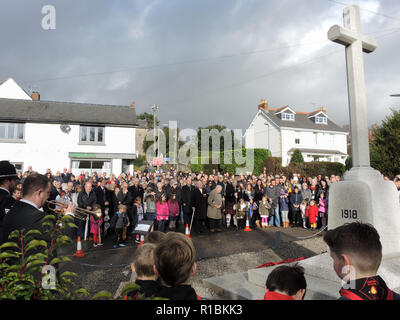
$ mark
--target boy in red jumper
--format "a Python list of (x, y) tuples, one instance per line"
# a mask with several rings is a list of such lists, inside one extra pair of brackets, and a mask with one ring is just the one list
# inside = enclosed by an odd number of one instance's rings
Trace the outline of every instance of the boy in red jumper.
[(266, 282), (266, 292), (263, 300), (303, 300), (305, 296), (306, 290), (306, 280), (304, 274), (304, 269), (296, 264), (297, 265), (291, 266), (282, 266), (278, 267), (271, 272)]
[(310, 200), (310, 205), (307, 210), (306, 215), (306, 217), (308, 217), (311, 228), (311, 230), (316, 230), (317, 226), (318, 208), (316, 205), (316, 203), (313, 199), (311, 202)]

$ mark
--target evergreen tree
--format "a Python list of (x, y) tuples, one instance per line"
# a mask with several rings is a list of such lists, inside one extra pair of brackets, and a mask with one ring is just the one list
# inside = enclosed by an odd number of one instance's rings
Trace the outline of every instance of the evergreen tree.
[(372, 140), (370, 144), (371, 164), (372, 167), (378, 170), (384, 175), (392, 177), (400, 173), (400, 159), (399, 155), (400, 145), (400, 112), (397, 110), (392, 110), (392, 114), (386, 117), (386, 118), (379, 127), (378, 125), (374, 130)]
[(304, 159), (300, 150), (298, 149), (296, 149), (293, 154), (291, 159), (290, 163), (304, 163)]

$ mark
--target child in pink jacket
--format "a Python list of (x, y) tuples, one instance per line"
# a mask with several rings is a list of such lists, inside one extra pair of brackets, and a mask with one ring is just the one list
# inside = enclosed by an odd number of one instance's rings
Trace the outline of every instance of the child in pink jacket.
[(168, 201), (169, 213), (169, 230), (173, 231), (174, 233), (176, 230), (176, 221), (177, 221), (180, 214), (180, 208), (179, 204), (176, 200), (176, 194), (173, 193)]
[(168, 204), (166, 201), (166, 197), (163, 193), (160, 198), (158, 200), (156, 204), (157, 217), (158, 225), (158, 231), (163, 232), (165, 232), (165, 226), (168, 220), (169, 216), (169, 209)]
[(320, 195), (319, 204), (318, 206), (319, 210), (319, 215), (321, 219), (321, 223), (322, 225), (321, 227), (322, 229), (326, 227), (327, 221), (327, 202), (325, 198), (325, 194), (323, 191)]
[(100, 226), (102, 225), (103, 221), (101, 207), (98, 205), (94, 205), (93, 210), (93, 212), (99, 216), (100, 218), (96, 221), (93, 216), (90, 216), (90, 232), (93, 236), (93, 246), (96, 247), (103, 245), (101, 242), (100, 237), (101, 230)]

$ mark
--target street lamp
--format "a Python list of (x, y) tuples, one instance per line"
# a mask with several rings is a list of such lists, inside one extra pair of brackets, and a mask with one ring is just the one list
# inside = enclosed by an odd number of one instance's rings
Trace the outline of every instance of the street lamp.
[[(154, 135), (154, 139), (156, 139), (156, 112), (157, 112), (159, 108), (158, 105), (154, 104), (152, 108), (153, 112), (153, 121), (154, 125), (153, 123)], [(158, 157), (159, 151), (159, 147), (157, 150), (157, 159)], [(157, 172), (158, 170), (158, 164), (157, 166)], [(158, 139), (157, 139), (158, 141), (160, 140)]]

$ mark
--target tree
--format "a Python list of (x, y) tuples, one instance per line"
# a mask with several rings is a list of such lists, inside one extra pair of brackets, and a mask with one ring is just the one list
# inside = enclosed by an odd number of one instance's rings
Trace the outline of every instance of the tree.
[[(169, 141), (170, 133), (169, 127), (165, 126), (162, 130), (165, 136), (166, 146), (166, 153), (165, 157), (170, 157), (170, 155), (175, 151), (170, 149)], [(158, 137), (156, 136), (155, 142), (153, 141), (149, 141), (145, 138), (143, 142), (143, 149), (145, 153), (147, 152), (148, 148), (158, 141)], [(183, 146), (185, 143), (179, 136), (179, 127), (178, 130), (178, 143), (177, 152), (179, 152), (179, 148)], [(177, 129), (171, 129), (173, 137), (175, 137), (175, 130)], [(157, 153), (157, 147), (156, 149), (156, 155)]]
[(370, 146), (371, 166), (379, 171), (384, 175), (392, 177), (400, 173), (400, 159), (399, 155), (400, 145), (400, 111), (392, 109), (392, 114), (386, 117), (380, 126), (376, 126)]
[[(154, 127), (154, 119), (153, 114), (152, 114), (145, 112), (138, 115), (137, 114), (137, 119), (142, 120), (146, 120), (147, 122), (147, 126), (149, 129), (153, 129)], [(159, 124), (159, 122), (156, 116), (156, 126), (160, 125)]]
[[(235, 146), (235, 139), (233, 130), (229, 129), (225, 126), (219, 125), (211, 125), (206, 127), (199, 127), (197, 131), (198, 145), (198, 150), (202, 151), (201, 150), (202, 142), (202, 130), (208, 130), (210, 135), (208, 139), (208, 143), (209, 151), (213, 151), (213, 140), (213, 136), (215, 141), (219, 136), (220, 147), (219, 145), (219, 150), (214, 150), (218, 152), (223, 152), (229, 150), (234, 150)], [(230, 141), (227, 139), (230, 135)], [(238, 140), (236, 144), (239, 144)]]
[(293, 154), (291, 159), (290, 163), (304, 163), (304, 159), (300, 150), (298, 149), (296, 149)]

